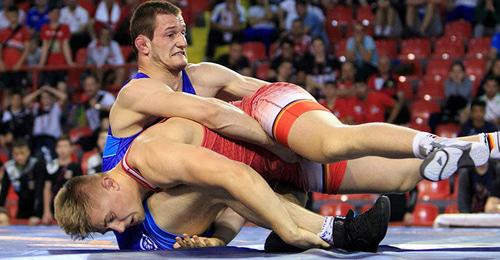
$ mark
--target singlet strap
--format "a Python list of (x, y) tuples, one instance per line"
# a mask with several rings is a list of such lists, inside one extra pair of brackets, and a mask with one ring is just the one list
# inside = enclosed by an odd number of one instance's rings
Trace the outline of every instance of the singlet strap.
[(182, 70), (182, 92), (187, 93), (189, 93), (195, 95), (196, 93), (196, 92), (188, 76), (186, 71), (184, 70)]
[(121, 165), (123, 169), (126, 173), (140, 184), (145, 188), (156, 193), (157, 192), (161, 191), (161, 188), (157, 186), (152, 184), (143, 177), (141, 173), (137, 170), (131, 167), (130, 166), (128, 162), (128, 153), (130, 149), (128, 149), (124, 156), (124, 157), (121, 161)]

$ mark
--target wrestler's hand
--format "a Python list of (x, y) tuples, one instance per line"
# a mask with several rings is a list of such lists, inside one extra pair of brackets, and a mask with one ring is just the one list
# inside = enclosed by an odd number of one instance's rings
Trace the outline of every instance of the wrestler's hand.
[(291, 163), (295, 163), (299, 161), (299, 156), (295, 153), (289, 149), (278, 143), (273, 140), (274, 141), (270, 141), (270, 143), (266, 148), (274, 154), (276, 155), (286, 162)]
[(49, 211), (50, 212), (45, 212), (42, 217), (41, 223), (45, 225), (49, 225), (51, 224), (53, 220), (53, 216), (51, 212)]
[(183, 237), (176, 237), (176, 242), (173, 247), (175, 248), (173, 249), (188, 248), (195, 248), (208, 247), (225, 246), (226, 244), (221, 240), (217, 238), (212, 238), (200, 237), (196, 235), (192, 237), (186, 234), (183, 234)]

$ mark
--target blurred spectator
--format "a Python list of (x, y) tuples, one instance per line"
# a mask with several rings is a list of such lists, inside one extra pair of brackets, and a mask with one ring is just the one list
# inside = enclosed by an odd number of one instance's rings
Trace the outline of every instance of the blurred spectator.
[(492, 192), (493, 184), (497, 178), (497, 173), (496, 164), (493, 160), (488, 163), (480, 167), (459, 170), (459, 174), (458, 205), (459, 211), (462, 213), (480, 213), (485, 211), (485, 205), (488, 198)]
[(368, 87), (372, 90), (378, 92), (384, 93), (390, 97), (396, 100), (399, 105), (397, 107), (401, 109), (397, 113), (394, 123), (399, 124), (404, 124), (409, 122), (410, 113), (408, 107), (406, 103), (405, 95), (403, 91), (397, 89), (397, 79), (395, 74), (393, 73), (390, 59), (386, 56), (381, 56), (378, 61), (377, 72), (378, 73), (372, 74), (368, 80)]
[(8, 226), (10, 224), (9, 217), (7, 213), (7, 211), (4, 207), (0, 207), (0, 226)]
[(384, 0), (377, 0), (377, 6), (375, 16), (375, 28), (374, 30), (375, 36), (394, 37), (400, 36), (401, 32), (401, 22), (395, 9), (393, 5), (393, 1), (396, 5), (398, 1)]
[(492, 61), (490, 67), (489, 65), (489, 69), (486, 74), (481, 81), (480, 86), (478, 90), (477, 95), (479, 96), (484, 94), (484, 87), (486, 80), (490, 78), (495, 78), (499, 83), (500, 81), (500, 58), (497, 58)]
[(245, 76), (252, 76), (252, 72), (251, 68), (250, 63), (247, 57), (243, 55), (243, 48), (241, 44), (237, 42), (232, 42), (229, 47), (229, 53), (223, 55), (218, 58), (216, 62), (219, 64), (229, 68)]
[[(27, 84), (26, 79), (26, 73), (22, 72), (17, 72), (25, 63), (29, 50), (28, 48), (30, 36), (27, 28), (18, 22), (19, 10), (16, 6), (11, 6), (4, 12), (10, 22), (10, 26), (0, 30), (0, 72), (1, 86), (4, 88), (21, 88)], [(3, 72), (6, 70), (13, 70), (8, 72)]]
[(13, 92), (10, 97), (8, 107), (3, 111), (2, 116), (2, 123), (6, 130), (12, 133), (15, 139), (22, 139), (29, 140), (32, 133), (33, 121), (33, 117), (30, 111), (23, 106), (22, 98), (22, 94), (19, 92)]
[(320, 38), (324, 44), (328, 45), (329, 41), (326, 32), (324, 22), (324, 17), (323, 19), (310, 10), (307, 5), (308, 1), (306, 0), (296, 0), (296, 10), (298, 19), (302, 20), (306, 33), (313, 38)]
[(375, 67), (377, 63), (378, 59), (375, 42), (371, 36), (365, 34), (363, 25), (360, 23), (356, 23), (354, 26), (354, 35), (347, 40), (346, 53), (347, 59), (354, 62), (358, 68), (360, 73), (365, 77), (376, 71)]
[(35, 0), (35, 5), (31, 8), (29, 10), (26, 17), (26, 23), (28, 27), (32, 30), (36, 32), (38, 32), (41, 30), (42, 26), (49, 23), (49, 11), (48, 0)]
[(86, 161), (87, 169), (86, 174), (89, 175), (98, 173), (102, 171), (102, 157), (107, 136), (107, 130), (102, 130), (101, 132), (100, 130), (97, 140), (97, 149), (92, 155), (88, 157)]
[(296, 74), (293, 66), (291, 62), (287, 61), (282, 61), (278, 68), (276, 76), (269, 79), (269, 81), (274, 82), (288, 82), (296, 84), (298, 83), (297, 80)]
[(341, 97), (345, 97), (352, 96), (356, 95), (356, 92), (354, 88), (354, 81), (355, 81), (357, 77), (356, 76), (357, 71), (356, 68), (352, 62), (346, 61), (341, 66), (341, 70), (338, 82), (337, 81), (338, 90), (337, 94)]
[(79, 163), (72, 160), (73, 148), (71, 141), (67, 136), (62, 136), (57, 140), (56, 149), (57, 158), (51, 161), (46, 164), (47, 174), (45, 177), (45, 181), (43, 195), (43, 211), (42, 224), (51, 224), (54, 219), (53, 216), (53, 197), (66, 182), (66, 181), (75, 176), (82, 176), (82, 171)]
[(242, 31), (245, 27), (245, 11), (242, 5), (236, 0), (225, 0), (225, 1), (215, 6), (212, 12), (210, 29), (208, 37), (205, 57), (210, 60), (213, 59), (216, 47), (222, 44), (230, 43), (236, 41), (241, 41), (242, 37)]
[(101, 86), (96, 76), (91, 74), (88, 75), (83, 78), (83, 88), (85, 96), (89, 99), (85, 104), (85, 112), (88, 125), (94, 131), (99, 128), (101, 119), (107, 117), (110, 109), (116, 98), (110, 93), (101, 89)]
[(467, 21), (472, 24), (474, 22), (475, 18), (475, 10), (478, 4), (479, 0), (456, 0), (452, 1), (448, 1), (450, 2), (449, 9), (450, 9), (447, 14), (447, 19), (448, 21), (452, 21), (456, 20), (463, 19)]
[(24, 140), (20, 139), (15, 141), (13, 147), (13, 159), (8, 161), (4, 166), (5, 174), (3, 175), (0, 196), (0, 205), (4, 206), (5, 204), (8, 191), (11, 185), (19, 197), (18, 204), (18, 209), (16, 218), (29, 218), (29, 224), (34, 225), (38, 224), (42, 215), (43, 205), (42, 197), (44, 184), (43, 180), (46, 173), (45, 165), (43, 161), (31, 156), (31, 152), (28, 144)]
[(472, 95), (472, 83), (468, 77), (466, 77), (464, 64), (458, 61), (452, 64), (450, 69), (449, 76), (446, 80), (444, 84), (445, 90), (445, 97), (448, 99), (453, 96), (461, 98), (467, 103), (471, 101)]
[(298, 68), (300, 67), (301, 57), (295, 54), (293, 46), (293, 42), (291, 40), (283, 39), (280, 43), (277, 54), (271, 61), (271, 68), (269, 77), (273, 78), (276, 77), (277, 71), (278, 71), (278, 67), (285, 61), (287, 61), (291, 63), (294, 71)]
[[(12, 6), (15, 6), (14, 0), (4, 0), (3, 2), (3, 6), (0, 10), (0, 29), (3, 29), (11, 26), (11, 23), (6, 14), (7, 10)], [(26, 15), (25, 11), (21, 9), (18, 9), (18, 18), (17, 22), (20, 24), (24, 24), (25, 23)]]
[(438, 36), (442, 33), (443, 29), (440, 16), (439, 5), (442, 0), (406, 0), (406, 22), (407, 30), (409, 34), (416, 34), (422, 36), (430, 37), (434, 36)]
[(285, 32), (284, 39), (288, 40), (292, 42), (293, 42), (293, 46), (295, 54), (301, 56), (301, 57), (308, 52), (310, 46), (312, 41), (312, 39), (306, 32), (306, 30), (303, 23), (301, 19), (297, 19), (293, 21), (292, 28), (289, 32)]
[(35, 66), (39, 64), (42, 50), (41, 51), (40, 43), (39, 39), (36, 37), (34, 37), (29, 40), (28, 50), (29, 48), (27, 59), (27, 65), (31, 66)]
[(95, 16), (95, 20), (97, 23), (101, 23), (105, 27), (107, 27), (114, 31), (116, 28), (120, 18), (121, 12), (121, 10), (119, 4), (114, 0), (102, 0), (98, 5), (96, 9)]
[(269, 0), (253, 0), (247, 14), (248, 24), (248, 28), (244, 31), (246, 41), (259, 41), (263, 42), (266, 46), (266, 50), (268, 50), (272, 42), (274, 42), (278, 35), (278, 31), (276, 27), (275, 20), (275, 15), (278, 11), (278, 7), (269, 3)]
[(485, 117), (486, 121), (490, 122), (498, 126), (500, 122), (499, 123), (500, 115), (500, 97), (498, 81), (493, 77), (487, 78), (484, 86), (484, 90), (485, 94), (479, 98), (486, 103), (486, 113)]
[[(130, 33), (129, 29), (130, 25), (130, 20), (135, 9), (141, 2), (136, 0), (125, 0), (125, 3), (122, 7), (120, 13), (120, 18), (116, 27), (114, 35), (114, 39), (121, 45), (128, 46), (132, 44), (130, 37)], [(185, 29), (189, 32), (189, 26)], [(127, 61), (129, 57), (123, 57)], [(175, 4), (179, 7), (181, 6)]]
[(353, 107), (354, 99), (350, 98), (342, 98), (338, 97), (337, 92), (337, 84), (333, 81), (329, 81), (325, 83), (324, 90), (324, 98), (319, 100), (319, 103), (330, 110), (340, 121), (346, 124), (354, 124), (353, 113), (350, 111)]
[(499, 59), (500, 57), (500, 32), (496, 32), (492, 38), (492, 44), (489, 58), (492, 60)]
[(87, 46), (88, 42), (90, 41), (90, 37), (88, 33), (89, 15), (87, 10), (78, 4), (78, 0), (65, 0), (66, 6), (61, 9), (60, 17), (59, 22), (68, 26), (70, 30), (71, 35), (70, 44), (71, 49), (76, 52), (79, 49)]
[[(53, 66), (68, 65), (73, 66), (72, 52), (69, 45), (70, 33), (69, 28), (66, 24), (59, 24), (60, 10), (58, 6), (53, 6), (49, 12), (50, 23), (42, 26), (40, 37), (42, 41), (42, 51), (40, 59), (39, 66)], [(42, 77), (42, 83), (46, 84), (47, 83), (52, 86), (55, 86), (60, 83), (66, 81), (67, 71), (54, 71), (50, 72), (44, 73)]]
[[(291, 30), (293, 26), (293, 22), (298, 18), (296, 7), (296, 0), (283, 0), (285, 1), (280, 1), (279, 6), (279, 10), (278, 15), (280, 23), (280, 30)], [(310, 1), (306, 1), (307, 5), (307, 12), (309, 12), (320, 18), (321, 22), (325, 20), (325, 17), (322, 10), (319, 7), (309, 4)]]
[(475, 10), (475, 18), (474, 37), (482, 37), (486, 34), (490, 35), (494, 32), (500, 32), (500, 1), (490, 0), (481, 0)]
[(354, 120), (356, 124), (366, 123), (371, 122), (384, 122), (393, 123), (400, 109), (400, 104), (393, 99), (389, 96), (383, 93), (371, 91), (368, 87), (366, 83), (362, 81), (355, 82), (356, 102), (353, 107), (354, 111)]
[(323, 41), (319, 38), (315, 38), (312, 43), (311, 52), (306, 54), (302, 59), (300, 63), (300, 71), (301, 71), (307, 74), (306, 83), (306, 89), (317, 98), (323, 96), (323, 87), (325, 82), (332, 81), (336, 80), (336, 70), (338, 70), (339, 66), (338, 62), (333, 55), (328, 53), (326, 49)]
[(125, 76), (125, 68), (122, 67), (118, 68), (112, 68), (104, 70), (101, 67), (106, 64), (118, 66), (125, 64), (124, 58), (118, 43), (112, 39), (111, 31), (108, 28), (102, 27), (99, 32), (99, 37), (91, 42), (90, 43), (87, 48), (87, 63), (98, 66), (94, 71), (100, 82), (104, 82), (105, 85), (113, 84), (114, 85), (120, 85), (123, 83)]
[(472, 102), (470, 112), (470, 119), (463, 125), (461, 130), (458, 136), (469, 136), (478, 134), (492, 132), (497, 131), (497, 127), (493, 124), (485, 120), (486, 110), (486, 103), (480, 100), (476, 100)]
[[(56, 140), (62, 135), (61, 117), (62, 113), (61, 107), (62, 107), (67, 98), (66, 93), (52, 87), (46, 86), (42, 86), (41, 88), (25, 96), (23, 100), (24, 105), (31, 109), (34, 117), (33, 132), (33, 151), (36, 155), (41, 154), (47, 161), (51, 161), (53, 157)], [(40, 102), (33, 102), (38, 98)]]

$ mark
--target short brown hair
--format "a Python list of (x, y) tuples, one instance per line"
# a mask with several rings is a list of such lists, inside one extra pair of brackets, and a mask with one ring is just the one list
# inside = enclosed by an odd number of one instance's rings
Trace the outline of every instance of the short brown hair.
[(88, 213), (91, 207), (91, 199), (86, 189), (87, 187), (95, 184), (104, 174), (97, 174), (95, 175), (79, 176), (71, 178), (58, 192), (54, 200), (54, 204), (55, 218), (62, 229), (74, 239), (85, 239), (93, 232), (97, 231), (90, 221)]
[(153, 39), (155, 27), (156, 19), (157, 14), (171, 14), (176, 16), (181, 15), (181, 11), (178, 7), (167, 1), (146, 1), (138, 6), (135, 10), (130, 20), (130, 33), (133, 47), (137, 52), (134, 42), (137, 37), (142, 34), (149, 38), (151, 40)]

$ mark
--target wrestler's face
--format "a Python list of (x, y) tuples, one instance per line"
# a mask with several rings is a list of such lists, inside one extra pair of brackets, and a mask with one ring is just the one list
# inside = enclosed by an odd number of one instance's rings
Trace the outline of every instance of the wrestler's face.
[(186, 26), (182, 17), (169, 14), (159, 14), (156, 18), (156, 25), (152, 42), (151, 40), (150, 55), (152, 61), (167, 70), (179, 70), (184, 69), (187, 64), (187, 52), (186, 54), (187, 42), (185, 36), (186, 30)]
[(96, 230), (102, 233), (112, 230), (121, 233), (123, 233), (128, 227), (142, 223), (144, 219), (144, 210), (141, 201), (141, 197), (136, 193), (123, 189), (116, 181), (109, 177), (107, 176), (102, 178), (100, 187), (96, 187), (98, 190), (91, 195), (94, 206), (90, 209), (89, 214), (90, 220)]

